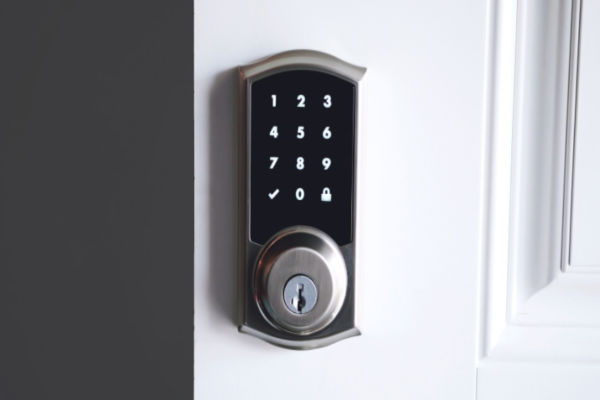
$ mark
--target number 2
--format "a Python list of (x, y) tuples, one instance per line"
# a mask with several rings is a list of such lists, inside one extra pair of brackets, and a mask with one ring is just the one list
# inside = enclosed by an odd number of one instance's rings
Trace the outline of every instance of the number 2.
[(299, 108), (305, 108), (305, 96), (302, 94), (301, 94), (297, 96), (298, 103), (297, 106)]

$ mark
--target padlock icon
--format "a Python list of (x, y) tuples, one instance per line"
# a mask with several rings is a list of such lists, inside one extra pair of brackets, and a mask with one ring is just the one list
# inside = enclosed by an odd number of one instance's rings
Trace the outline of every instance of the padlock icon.
[(328, 187), (324, 187), (322, 192), (321, 195), (321, 201), (324, 202), (330, 202), (332, 201), (332, 197), (330, 189)]

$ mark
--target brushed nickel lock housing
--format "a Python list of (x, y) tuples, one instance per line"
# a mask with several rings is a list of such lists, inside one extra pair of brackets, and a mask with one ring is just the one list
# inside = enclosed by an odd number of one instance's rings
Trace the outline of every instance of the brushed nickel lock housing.
[(366, 70), (324, 53), (308, 50), (297, 50), (281, 53), (261, 61), (239, 68), (242, 123), (240, 139), (240, 243), (241, 319), (239, 329), (277, 345), (295, 349), (306, 349), (320, 347), (360, 333), (356, 325), (356, 267), (355, 263), (358, 111), (359, 83)]

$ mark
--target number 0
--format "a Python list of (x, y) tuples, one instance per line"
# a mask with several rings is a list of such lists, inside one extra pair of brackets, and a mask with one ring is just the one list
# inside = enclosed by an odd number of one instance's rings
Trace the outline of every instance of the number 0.
[(303, 200), (305, 194), (303, 188), (297, 188), (295, 195), (296, 195), (297, 200)]

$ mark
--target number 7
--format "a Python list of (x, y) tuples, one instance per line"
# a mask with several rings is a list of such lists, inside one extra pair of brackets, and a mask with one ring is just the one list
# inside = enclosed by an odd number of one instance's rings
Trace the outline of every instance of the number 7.
[(272, 156), (271, 158), (270, 156), (271, 166), (270, 164), (270, 169), (274, 169), (275, 166), (278, 160), (278, 157), (274, 156)]

